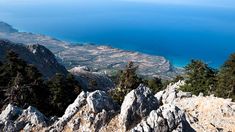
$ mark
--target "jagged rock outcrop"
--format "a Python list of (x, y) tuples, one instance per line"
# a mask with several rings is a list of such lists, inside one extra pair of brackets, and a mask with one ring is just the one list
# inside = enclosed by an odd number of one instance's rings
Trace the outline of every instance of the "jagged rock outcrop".
[(133, 90), (129, 93), (126, 96), (121, 107), (121, 110), (120, 117), (125, 128), (126, 129), (128, 129), (132, 127), (142, 120), (141, 119), (147, 116), (152, 110), (156, 110), (159, 107), (157, 99), (154, 96), (150, 90), (150, 89), (142, 85), (140, 85), (137, 89)]
[[(158, 98), (161, 98), (161, 104), (157, 103), (159, 102), (147, 87), (140, 85), (137, 89), (133, 90), (126, 96), (121, 108), (103, 91), (98, 90), (93, 92), (82, 92), (72, 104), (68, 106), (63, 116), (59, 118), (54, 118), (48, 119), (41, 113), (32, 107), (24, 110), (10, 104), (6, 108), (0, 115), (0, 131), (17, 131), (21, 130), (26, 131), (48, 131), (52, 132), (63, 131), (73, 131), (78, 132), (82, 131), (107, 132), (120, 132), (124, 131), (137, 132), (166, 132), (170, 131), (179, 132), (185, 131), (186, 132), (203, 131), (207, 132), (216, 131), (234, 131), (235, 121), (235, 103), (228, 99), (224, 99), (211, 96), (192, 96), (188, 93), (183, 92), (178, 89), (180, 85), (184, 85), (182, 81), (168, 86), (167, 89), (156, 94)], [(173, 92), (174, 96), (170, 96)]]
[(90, 93), (87, 98), (87, 103), (90, 108), (91, 111), (95, 113), (103, 112), (101, 111), (103, 110), (107, 111), (114, 110), (116, 109), (116, 106), (114, 102), (111, 97), (110, 97), (103, 91), (101, 91), (97, 90), (97, 91)]
[(158, 132), (168, 132), (175, 131), (179, 132), (183, 131), (183, 122), (185, 121), (184, 114), (179, 108), (173, 105), (167, 104), (162, 106), (157, 110), (155, 110), (151, 112), (147, 119), (144, 120), (134, 128), (130, 131), (135, 132), (153, 132), (151, 131)]
[(155, 94), (155, 96), (158, 100), (160, 104), (164, 104), (171, 103), (177, 99), (180, 99), (186, 97), (192, 97), (192, 94), (189, 92), (183, 92), (177, 89), (181, 88), (179, 87), (185, 84), (185, 82), (183, 81), (179, 81), (176, 83), (168, 85), (166, 89)]
[(170, 85), (164, 90), (156, 94), (155, 97), (159, 99), (162, 104), (172, 104), (176, 106), (180, 109), (185, 112), (185, 114), (187, 121), (192, 128), (196, 131), (203, 131), (208, 132), (215, 131), (235, 131), (235, 103), (230, 100), (232, 99), (225, 99), (212, 96), (214, 95), (208, 96), (204, 96), (201, 94), (198, 96), (192, 95), (191, 93), (187, 92), (183, 92), (179, 90), (179, 87), (184, 84), (183, 80), (178, 82)]
[(74, 102), (74, 103), (69, 106), (66, 110), (64, 115), (56, 122), (55, 123), (50, 129), (52, 132), (53, 130), (60, 131), (67, 131), (65, 130), (72, 131), (97, 131), (108, 122), (108, 121), (114, 114), (118, 107), (113, 101), (104, 91), (96, 90), (96, 91), (89, 93), (82, 92), (77, 98)]
[(14, 106), (11, 104), (9, 104), (4, 111), (3, 110), (0, 116), (0, 131), (2, 131), (17, 132), (21, 130), (27, 131), (34, 130), (36, 131), (43, 130), (41, 129), (48, 126), (48, 119), (40, 112), (35, 108), (31, 106), (24, 110), (15, 106)]
[(57, 73), (60, 73), (65, 75), (68, 73), (66, 69), (60, 64), (57, 61), (55, 57), (52, 52), (51, 52), (46, 48), (44, 46), (38, 45), (30, 45), (26, 46), (18, 44), (16, 44), (6, 40), (0, 40), (0, 61), (4, 61), (5, 56), (7, 51), (12, 50), (18, 54), (20, 58), (21, 58), (27, 62), (29, 64), (33, 64), (39, 71), (39, 72), (43, 74), (44, 78), (49, 78), (53, 76)]
[(99, 72), (94, 72), (89, 68), (85, 66), (78, 66), (69, 70), (70, 73), (76, 76), (77, 80), (81, 82), (80, 83), (84, 89), (84, 90), (91, 91), (100, 90), (105, 91), (109, 91), (109, 90), (114, 88), (115, 87), (114, 84), (111, 79), (104, 74)]

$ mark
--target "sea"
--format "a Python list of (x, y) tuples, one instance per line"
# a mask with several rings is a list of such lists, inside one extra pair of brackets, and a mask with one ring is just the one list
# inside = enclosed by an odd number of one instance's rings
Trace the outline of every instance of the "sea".
[(199, 59), (204, 61), (209, 65), (216, 68), (221, 66), (231, 53), (235, 53), (235, 0), (201, 0), (189, 2), (185, 0), (176, 0), (174, 3), (173, 0), (167, 0), (165, 2), (150, 0), (42, 0), (38, 1), (32, 0), (0, 0), (0, 20), (9, 24), (23, 32), (29, 32), (48, 35), (59, 39), (75, 43), (92, 43), (100, 45), (108, 45), (114, 47), (132, 51), (136, 51), (153, 55), (158, 55), (163, 56), (170, 60), (176, 66), (183, 67), (189, 63), (191, 59)]

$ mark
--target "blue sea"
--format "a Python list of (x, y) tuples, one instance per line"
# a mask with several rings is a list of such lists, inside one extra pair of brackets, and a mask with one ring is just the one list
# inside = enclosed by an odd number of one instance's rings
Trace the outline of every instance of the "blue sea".
[(150, 0), (43, 0), (39, 1), (31, 0), (0, 0), (0, 20), (9, 23), (21, 31), (37, 33), (49, 35), (64, 40), (74, 42), (83, 42), (94, 43), (102, 45), (109, 45), (114, 47), (156, 55), (161, 55), (171, 60), (172, 63), (177, 66), (184, 66), (192, 59), (199, 59), (203, 60), (211, 66), (216, 67), (221, 66), (231, 53), (235, 52), (235, 0), (187, 0), (176, 0), (166, 0), (165, 2)]

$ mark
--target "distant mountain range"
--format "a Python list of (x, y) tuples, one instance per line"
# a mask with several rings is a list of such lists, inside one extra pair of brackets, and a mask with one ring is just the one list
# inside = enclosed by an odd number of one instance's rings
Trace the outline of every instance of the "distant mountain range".
[(98, 72), (102, 72), (109, 75), (115, 74), (119, 70), (124, 68), (128, 61), (132, 61), (136, 63), (139, 67), (138, 73), (143, 76), (150, 77), (156, 76), (165, 79), (169, 79), (177, 75), (182, 73), (182, 69), (177, 68), (172, 65), (168, 60), (161, 56), (156, 56), (135, 52), (128, 51), (110, 47), (108, 46), (103, 46), (91, 44), (75, 44), (59, 40), (48, 36), (30, 33), (23, 32), (19, 32), (19, 31), (8, 24), (4, 23), (5, 22), (0, 22), (0, 39), (7, 39), (11, 41), (19, 44), (20, 43), (28, 45), (35, 44), (43, 45), (54, 53), (58, 61), (64, 65), (68, 69), (78, 66), (84, 66), (88, 67), (94, 71)]

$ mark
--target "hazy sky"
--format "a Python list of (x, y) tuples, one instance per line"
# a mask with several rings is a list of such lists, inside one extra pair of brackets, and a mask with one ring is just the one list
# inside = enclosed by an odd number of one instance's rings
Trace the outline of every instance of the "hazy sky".
[(234, 5), (235, 7), (235, 1), (233, 0), (122, 0), (125, 1), (137, 2), (152, 3), (157, 3), (172, 4), (187, 5), (204, 6), (208, 6), (225, 7), (234, 7), (235, 9)]
[(182, 5), (199, 6), (203, 6), (220, 7), (231, 8), (235, 8), (235, 0), (40, 0), (35, 2), (35, 0), (0, 0), (0, 4), (9, 4), (13, 5), (18, 4), (45, 4), (54, 3), (58, 4), (63, 3), (63, 4), (76, 3), (87, 3), (99, 3), (99, 4), (103, 3), (107, 1), (108, 2), (120, 1), (125, 2), (139, 2), (148, 3), (165, 4), (173, 4)]

